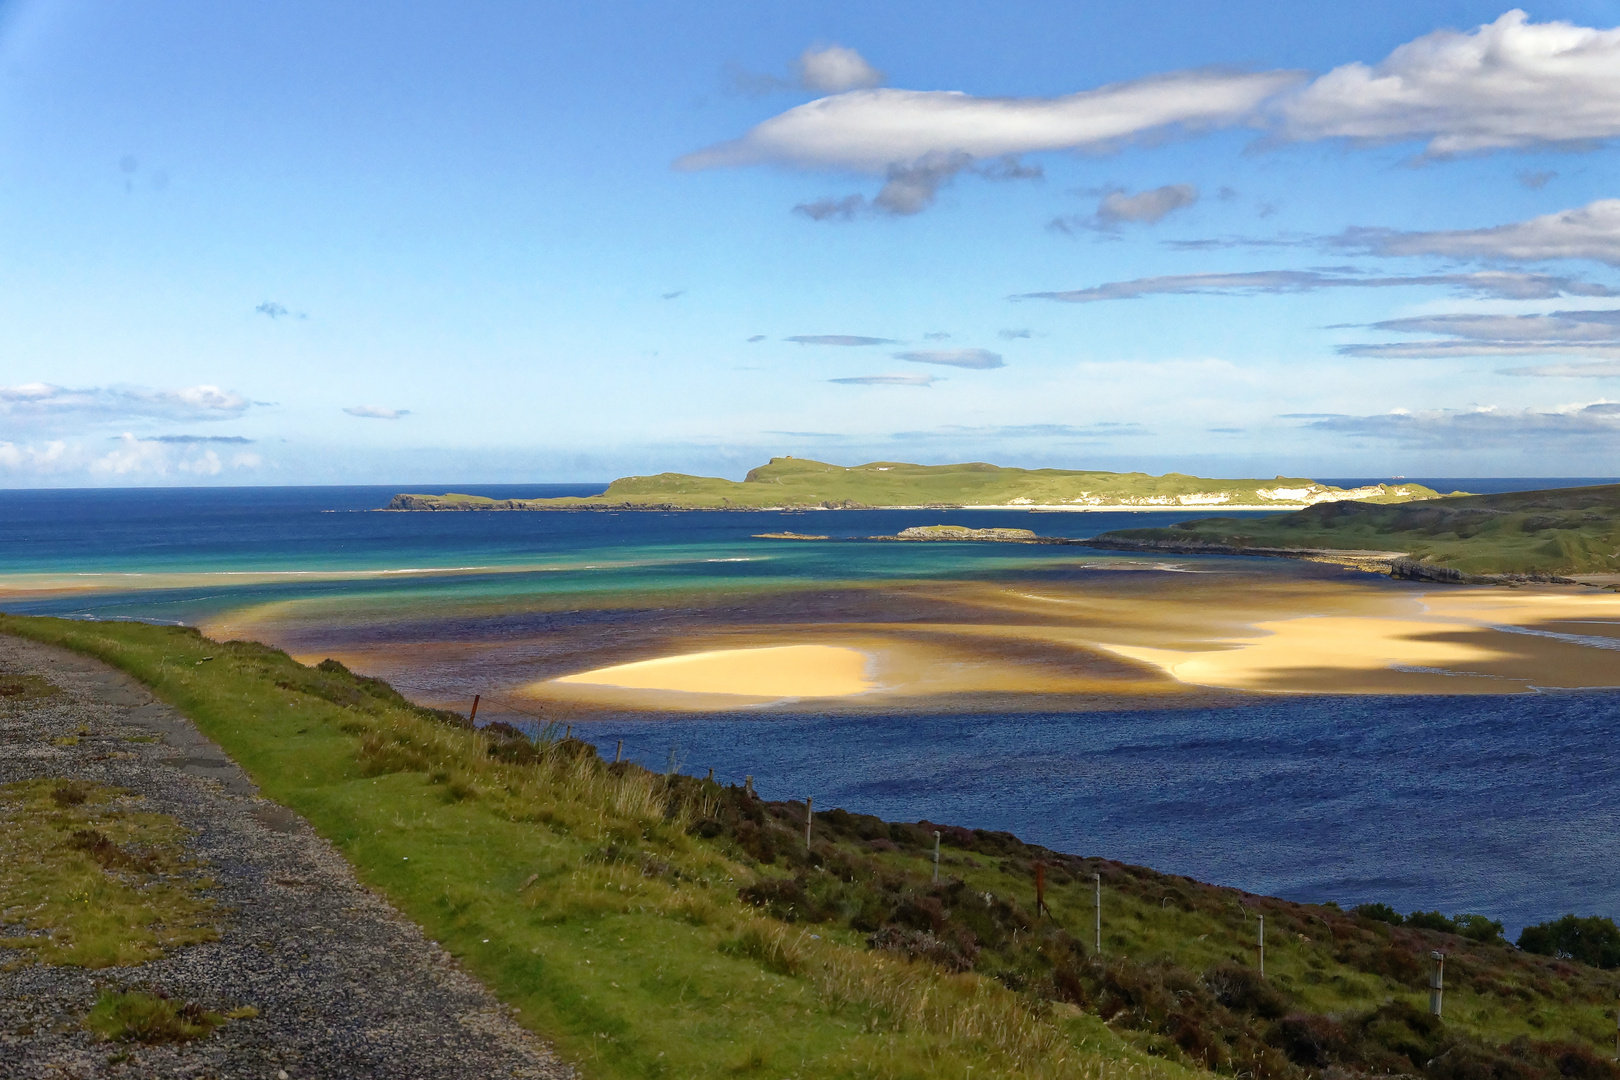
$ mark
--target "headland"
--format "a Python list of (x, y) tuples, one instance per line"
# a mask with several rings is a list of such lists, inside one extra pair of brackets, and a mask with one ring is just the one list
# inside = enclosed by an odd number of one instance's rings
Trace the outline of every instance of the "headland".
[(978, 463), (929, 466), (897, 462), (874, 462), (848, 467), (806, 459), (778, 456), (738, 481), (669, 472), (616, 479), (601, 496), (502, 500), (463, 494), (398, 494), (385, 509), (396, 511), (655, 510), (772, 510), (936, 508), (1071, 511), (1224, 509), (1231, 510), (1283, 510), (1351, 500), (1387, 505), (1436, 498), (1439, 493), (1416, 483), (1378, 484), (1347, 490), (1306, 478), (1212, 479), (1173, 473), (1162, 475), (1050, 469), (1029, 470)]

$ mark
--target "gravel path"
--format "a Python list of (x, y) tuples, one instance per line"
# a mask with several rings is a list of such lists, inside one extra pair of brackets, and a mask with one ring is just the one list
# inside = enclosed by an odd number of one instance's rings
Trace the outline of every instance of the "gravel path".
[[(191, 831), (194, 850), (218, 885), (211, 893), (223, 913), (220, 941), (187, 947), (146, 965), (96, 970), (35, 965), (0, 972), (0, 1077), (325, 1078), (566, 1078), (574, 1075), (546, 1046), (515, 1024), (508, 1010), (415, 926), (356, 880), (348, 864), (301, 817), (259, 796), (247, 776), (187, 720), (121, 672), (77, 654), (0, 635), (0, 671), (41, 675), (66, 693), (0, 709), (0, 783), (39, 777), (77, 777), (124, 787), (145, 796), (146, 809), (172, 815)], [(207, 1038), (178, 1046), (102, 1044), (78, 1025), (102, 988), (154, 987), (215, 1010), (251, 1003), (259, 1016), (231, 1022)], [(91, 731), (74, 746), (54, 746), (51, 739), (76, 732), (83, 724)], [(161, 736), (157, 742), (127, 742), (140, 734)]]

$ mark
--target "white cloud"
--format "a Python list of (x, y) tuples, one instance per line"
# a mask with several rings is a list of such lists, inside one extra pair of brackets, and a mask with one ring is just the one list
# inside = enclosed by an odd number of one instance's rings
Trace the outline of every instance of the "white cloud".
[(227, 420), (240, 417), (252, 404), (242, 395), (211, 385), (201, 385), (171, 390), (124, 386), (71, 389), (45, 383), (32, 383), (12, 386), (0, 386), (0, 416), (22, 419), (46, 420), (56, 418), (76, 418), (90, 420), (118, 420), (141, 417), (182, 421)]
[(991, 369), (1006, 366), (1000, 354), (978, 348), (943, 350), (919, 350), (895, 353), (894, 357), (905, 361), (973, 369)]
[(798, 81), (805, 89), (825, 93), (837, 93), (880, 85), (884, 79), (883, 73), (871, 66), (855, 49), (832, 44), (822, 48), (809, 47), (800, 57), (796, 65)]
[(1368, 141), (1428, 140), (1426, 154), (1437, 157), (1471, 152), (1606, 139), (1620, 134), (1620, 29), (1598, 30), (1564, 22), (1530, 23), (1525, 12), (1515, 9), (1472, 31), (1439, 30), (1402, 45), (1376, 66), (1354, 63), (1339, 66), (1283, 100), (1278, 107), (1278, 134), (1296, 140), (1339, 138)]
[(805, 345), (856, 347), (890, 344), (897, 344), (896, 340), (856, 335), (829, 334), (827, 335), (798, 335), (788, 336), (785, 340)]
[(807, 169), (835, 169), (882, 175), (893, 167), (961, 159), (973, 161), (1051, 150), (1103, 150), (1137, 136), (1173, 128), (1196, 130), (1230, 126), (1243, 122), (1261, 102), (1300, 78), (1293, 72), (1238, 73), (1207, 71), (1181, 72), (1111, 85), (1058, 98), (982, 98), (959, 92), (888, 89), (853, 90), (807, 103), (760, 123), (741, 138), (687, 154), (674, 162), (677, 169), (688, 170), (779, 163)]
[(343, 412), (354, 417), (390, 420), (396, 420), (411, 414), (410, 410), (400, 409), (393, 409), (375, 405), (360, 405), (344, 408)]
[(1404, 256), (1433, 255), (1455, 258), (1537, 261), (1557, 259), (1588, 259), (1620, 266), (1620, 199), (1602, 199), (1578, 208), (1565, 210), (1516, 223), (1470, 230), (1414, 232), (1359, 228), (1346, 231), (1337, 241), (1343, 246), (1382, 255)]

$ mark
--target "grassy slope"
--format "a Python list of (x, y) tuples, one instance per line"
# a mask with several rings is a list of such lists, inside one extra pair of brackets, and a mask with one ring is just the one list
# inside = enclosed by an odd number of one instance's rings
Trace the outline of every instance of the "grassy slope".
[[(1173, 501), (1179, 495), (1226, 493), (1235, 505), (1271, 504), (1257, 489), (1282, 487), (1332, 490), (1307, 479), (1219, 480), (1173, 474), (1157, 477), (1146, 474), (1004, 468), (981, 463), (933, 466), (881, 461), (849, 468), (805, 459), (773, 458), (769, 464), (752, 470), (743, 482), (673, 473), (615, 480), (602, 496), (500, 501), (470, 495), (402, 496), (419, 504), (400, 508), (434, 509), (525, 508), (533, 509), (649, 505), (699, 509), (832, 506), (1005, 505), (1018, 498), (1037, 505), (1071, 503), (1090, 497), (1106, 504)], [(1436, 493), (1419, 485), (1402, 485), (1372, 498), (1391, 501), (1433, 497)]]
[(488, 753), (506, 740), (461, 729), (370, 680), (301, 666), (279, 651), (248, 643), (215, 644), (186, 629), (0, 616), (0, 630), (85, 651), (129, 672), (191, 718), (251, 774), (266, 796), (298, 810), (354, 864), (359, 874), (426, 929), (591, 1077), (742, 1076), (894, 1077), (1092, 1074), (1100, 1064), (1160, 1080), (1179, 1080), (1188, 1070), (1150, 1057), (1091, 1017), (1060, 1017), (992, 980), (912, 965), (867, 951), (856, 933), (825, 931), (818, 940), (758, 913), (737, 897), (739, 883), (753, 878), (751, 861), (686, 833), (694, 810), (640, 768), (608, 768), (576, 741), (546, 744), (537, 758), (527, 740), (511, 742), (511, 762)]
[(1362, 503), (1326, 504), (1265, 520), (1203, 519), (1166, 528), (1118, 531), (1104, 536), (1140, 540), (1197, 541), (1241, 546), (1400, 550), (1424, 561), (1470, 573), (1588, 573), (1620, 570), (1620, 485), (1441, 498), (1416, 504), (1378, 506)]
[[(845, 1076), (1090, 1075), (1108, 1067), (1174, 1079), (1205, 1060), (1227, 1074), (1299, 1080), (1332, 1065), (1453, 1080), (1616, 1080), (1620, 1071), (1583, 1049), (1612, 1039), (1617, 975), (1432, 931), (1393, 927), (1332, 909), (1261, 898), (1102, 860), (1056, 855), (999, 833), (888, 823), (835, 811), (817, 815), (816, 847), (803, 849), (803, 804), (762, 803), (738, 789), (605, 764), (577, 740), (535, 743), (497, 731), (469, 732), (337, 667), (310, 670), (261, 645), (218, 645), (180, 628), (0, 617), (0, 630), (70, 645), (123, 667), (181, 709), (250, 771), (268, 795), (302, 812), (374, 884), (594, 1076)], [(1424, 1019), (1424, 956), (1437, 947), (1449, 953), (1446, 1022)], [(1104, 958), (1090, 955), (1091, 873), (1104, 876)], [(1268, 918), (1267, 983), (1251, 977), (1255, 910)], [(1033, 915), (1034, 860), (1046, 862), (1051, 917)], [(942, 962), (908, 962), (865, 946), (874, 928), (900, 950)], [(944, 832), (943, 882), (929, 882), (932, 829)], [(947, 974), (968, 958), (974, 973)]]

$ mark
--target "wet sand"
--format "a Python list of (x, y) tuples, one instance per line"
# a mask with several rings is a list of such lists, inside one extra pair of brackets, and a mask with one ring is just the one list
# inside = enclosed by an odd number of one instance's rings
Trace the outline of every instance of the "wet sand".
[(1403, 694), (1524, 693), (1540, 688), (1620, 687), (1620, 595), (1588, 586), (1475, 587), (1414, 583), (1316, 565), (1255, 560), (1195, 561), (1101, 568), (1083, 565), (1008, 581), (933, 581), (616, 598), (581, 611), (578, 597), (448, 605), (429, 611), (391, 599), (297, 600), (236, 609), (202, 628), (210, 634), (267, 640), (312, 663), (327, 656), (396, 682), (416, 699), (464, 709), (473, 692), (523, 711), (700, 710), (770, 707), (814, 700), (818, 709), (838, 712), (997, 709), (1078, 710), (1167, 704), (1225, 693)]
[(724, 695), (769, 700), (840, 697), (862, 693), (874, 687), (865, 672), (871, 657), (857, 649), (828, 645), (802, 644), (708, 651), (617, 665), (558, 678), (556, 683), (606, 687), (621, 690), (644, 690), (706, 695)]

